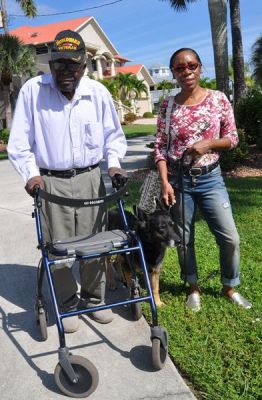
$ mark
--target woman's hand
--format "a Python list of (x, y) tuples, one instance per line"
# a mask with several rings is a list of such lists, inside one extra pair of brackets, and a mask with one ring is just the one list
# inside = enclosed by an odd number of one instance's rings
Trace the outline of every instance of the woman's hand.
[(162, 197), (166, 206), (173, 205), (176, 203), (175, 196), (173, 188), (169, 182), (168, 181), (164, 183), (162, 183)]
[(205, 154), (211, 150), (211, 141), (207, 139), (203, 139), (195, 143), (191, 146), (188, 147), (186, 151), (186, 154), (190, 154), (193, 158), (194, 159), (199, 157)]

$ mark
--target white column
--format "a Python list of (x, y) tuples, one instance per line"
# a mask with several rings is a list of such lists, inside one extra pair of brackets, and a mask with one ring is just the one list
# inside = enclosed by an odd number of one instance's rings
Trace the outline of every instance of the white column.
[(103, 79), (103, 75), (101, 62), (100, 58), (96, 58), (96, 63), (97, 71), (98, 79)]
[(115, 62), (112, 58), (111, 63), (111, 76), (115, 76), (116, 75), (115, 68)]
[(121, 100), (118, 100), (118, 115), (120, 122), (123, 122), (124, 120), (124, 113)]

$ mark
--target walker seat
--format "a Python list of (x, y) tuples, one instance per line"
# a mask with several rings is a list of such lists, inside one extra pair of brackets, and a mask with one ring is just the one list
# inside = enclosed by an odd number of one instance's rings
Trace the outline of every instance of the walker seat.
[(89, 235), (79, 236), (72, 237), (65, 240), (55, 240), (48, 244), (48, 251), (52, 254), (58, 256), (84, 256), (93, 255), (98, 253), (100, 254), (109, 252), (114, 249), (118, 249), (123, 247), (128, 244), (128, 236), (124, 231), (120, 230), (112, 230)]

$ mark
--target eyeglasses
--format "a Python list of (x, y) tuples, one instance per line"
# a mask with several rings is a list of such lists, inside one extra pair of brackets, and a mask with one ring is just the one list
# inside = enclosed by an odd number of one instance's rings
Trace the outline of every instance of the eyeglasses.
[(198, 68), (200, 64), (198, 63), (187, 63), (189, 64), (178, 65), (178, 66), (173, 68), (173, 71), (177, 73), (182, 73), (187, 69), (191, 70), (189, 71), (194, 71)]
[(77, 72), (82, 66), (83, 65), (78, 63), (74, 63), (56, 62), (52, 62), (52, 66), (55, 71), (58, 72), (62, 72), (66, 70), (70, 71), (71, 72)]

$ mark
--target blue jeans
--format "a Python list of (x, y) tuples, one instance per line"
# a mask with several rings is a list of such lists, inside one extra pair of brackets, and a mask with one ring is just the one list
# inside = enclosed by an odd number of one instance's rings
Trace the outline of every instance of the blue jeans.
[[(208, 224), (210, 231), (214, 234), (220, 253), (220, 259), (221, 281), (223, 285), (227, 285), (233, 287), (239, 284), (239, 269), (240, 259), (239, 236), (234, 222), (229, 197), (221, 173), (220, 165), (208, 173), (197, 177), (183, 176), (184, 188), (185, 220), (185, 263), (183, 246), (178, 246), (178, 254), (181, 271), (181, 278), (185, 280), (189, 283), (197, 283), (197, 266), (194, 246), (195, 238), (195, 219), (197, 206), (199, 208)], [(182, 201), (181, 180), (178, 172), (168, 180), (174, 188), (176, 196), (176, 204), (172, 209), (172, 215), (174, 219), (177, 233), (182, 239), (183, 235)], [(205, 242), (205, 237), (201, 239)]]

